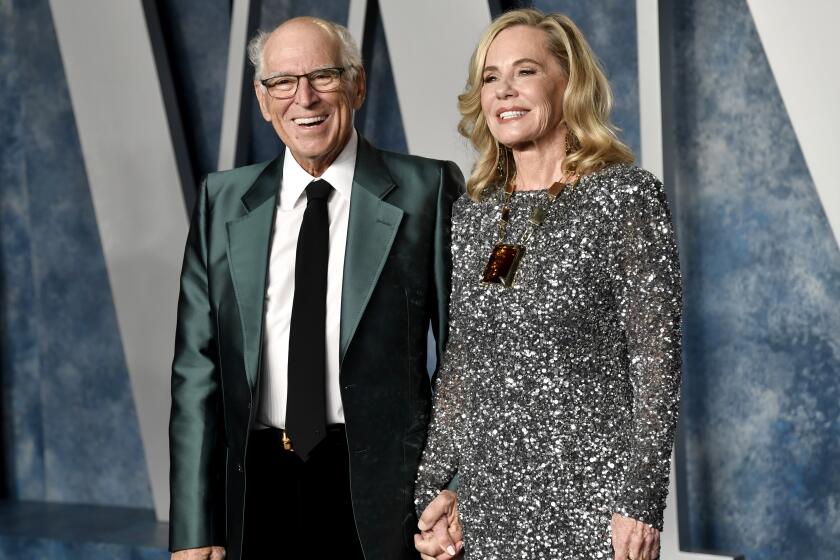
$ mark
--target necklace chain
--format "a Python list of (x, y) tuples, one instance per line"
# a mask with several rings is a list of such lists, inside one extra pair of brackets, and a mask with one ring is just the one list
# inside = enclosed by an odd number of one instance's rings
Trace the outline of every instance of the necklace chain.
[[(527, 249), (527, 244), (531, 239), (536, 228), (541, 226), (548, 210), (568, 184), (558, 181), (551, 185), (546, 191), (546, 197), (535, 205), (528, 220), (528, 225), (518, 244), (508, 244), (504, 243), (510, 218), (510, 203), (514, 191), (513, 182), (506, 184), (503, 198), (499, 226), (499, 242), (493, 247), (482, 277), (482, 282), (488, 284), (500, 283), (509, 288), (513, 285), (516, 273)], [(571, 186), (575, 187), (580, 180), (579, 176)]]
[[(540, 227), (544, 220), (547, 211), (550, 207), (557, 199), (562, 192), (571, 183), (566, 183), (558, 181), (545, 190), (547, 196), (534, 207), (528, 220), (528, 226), (526, 230), (523, 234), (519, 244), (523, 245), (527, 243), (533, 235), (535, 228)], [(506, 185), (504, 190), (499, 222), (498, 226), (499, 236), (499, 243), (503, 243), (505, 239), (510, 218), (510, 205), (515, 189), (515, 185), (511, 182)], [(580, 179), (578, 176), (571, 185), (572, 189), (576, 186)]]

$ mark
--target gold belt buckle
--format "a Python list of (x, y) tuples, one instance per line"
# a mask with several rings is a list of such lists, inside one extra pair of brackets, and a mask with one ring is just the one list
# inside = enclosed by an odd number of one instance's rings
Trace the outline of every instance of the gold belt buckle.
[(291, 440), (288, 436), (285, 428), (282, 432), (282, 442), (284, 450), (292, 452), (294, 451)]

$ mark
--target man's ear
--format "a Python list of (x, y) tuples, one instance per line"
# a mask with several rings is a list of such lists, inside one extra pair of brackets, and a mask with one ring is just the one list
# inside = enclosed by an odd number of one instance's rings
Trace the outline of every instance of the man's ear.
[(271, 115), (269, 111), (268, 112), (269, 97), (266, 90), (260, 82), (255, 80), (254, 83), (255, 94), (257, 98), (261, 113), (265, 121), (271, 122)]
[(360, 67), (354, 85), (354, 95), (352, 100), (353, 109), (358, 110), (362, 105), (365, 99), (366, 93), (366, 74), (364, 68)]

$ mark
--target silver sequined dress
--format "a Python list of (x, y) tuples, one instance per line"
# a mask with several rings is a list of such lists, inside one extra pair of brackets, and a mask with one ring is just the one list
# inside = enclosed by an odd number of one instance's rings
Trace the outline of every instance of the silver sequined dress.
[[(562, 193), (531, 241), (512, 288), (480, 284), (480, 277), (497, 237), (500, 203), (498, 192), (477, 203), (462, 196), (453, 209), (453, 285), (450, 306), (450, 339), (442, 362), (429, 434), (416, 485), (416, 505), (420, 512), (457, 471), (460, 477), (459, 502), (467, 556), (470, 560), (535, 559), (611, 559), (610, 518), (615, 511), (661, 528), (679, 399), (681, 290), (678, 258), (663, 186), (649, 173), (628, 165), (615, 165), (588, 176)], [(516, 192), (511, 202), (507, 242), (519, 240), (533, 206), (546, 195), (542, 192)]]

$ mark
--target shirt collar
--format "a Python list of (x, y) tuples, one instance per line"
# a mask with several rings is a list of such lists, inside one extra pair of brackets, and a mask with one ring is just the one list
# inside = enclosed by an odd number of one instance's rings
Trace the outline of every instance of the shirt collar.
[[(358, 135), (354, 128), (348, 142), (335, 160), (325, 171), (320, 178), (330, 183), (338, 194), (348, 199), (350, 198), (358, 148)], [(281, 210), (289, 210), (300, 204), (305, 205), (304, 191), (308, 184), (317, 179), (306, 172), (287, 149), (284, 156), (283, 167), (282, 186), (280, 190), (279, 205)]]

